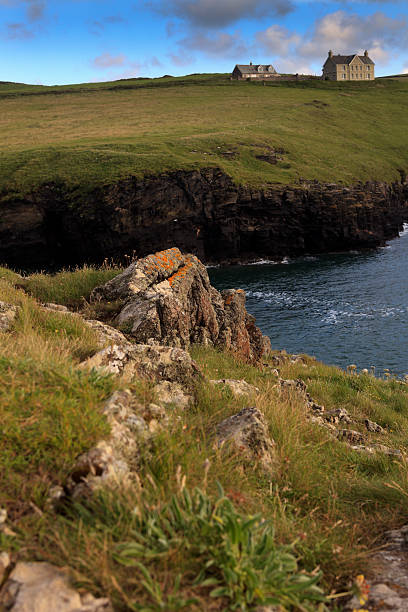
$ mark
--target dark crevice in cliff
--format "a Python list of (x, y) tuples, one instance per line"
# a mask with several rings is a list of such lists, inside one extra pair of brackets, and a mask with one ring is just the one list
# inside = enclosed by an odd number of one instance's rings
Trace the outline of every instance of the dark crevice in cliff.
[(63, 184), (45, 184), (22, 198), (6, 194), (0, 199), (0, 262), (23, 269), (46, 268), (79, 264), (86, 262), (100, 263), (106, 258), (120, 259), (127, 255), (143, 256), (154, 251), (176, 246), (187, 252), (193, 252), (207, 263), (226, 263), (265, 258), (276, 258), (323, 252), (378, 247), (398, 234), (403, 222), (408, 220), (408, 183), (368, 183), (345, 187), (333, 184), (303, 183), (296, 186), (276, 185), (260, 190), (234, 185), (230, 177), (218, 169), (211, 168), (198, 171), (180, 171), (145, 179), (130, 178), (111, 185), (98, 187), (86, 195)]

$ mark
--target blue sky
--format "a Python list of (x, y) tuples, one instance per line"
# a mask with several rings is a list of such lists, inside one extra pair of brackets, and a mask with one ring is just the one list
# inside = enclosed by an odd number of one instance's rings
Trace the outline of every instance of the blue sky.
[(307, 0), (0, 0), (0, 80), (31, 83), (58, 84), (109, 80), (139, 76), (181, 75), (196, 72), (230, 72), (236, 63), (273, 63), (278, 71), (318, 74), (330, 48), (336, 53), (355, 53), (367, 49), (375, 62), (377, 75), (408, 72), (408, 1), (345, 0), (318, 2)]

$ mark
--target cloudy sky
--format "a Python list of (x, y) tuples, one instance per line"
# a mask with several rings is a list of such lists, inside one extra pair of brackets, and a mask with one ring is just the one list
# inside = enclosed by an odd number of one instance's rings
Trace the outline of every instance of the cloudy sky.
[(0, 80), (48, 84), (59, 84), (109, 80), (139, 76), (181, 75), (196, 72), (230, 72), (236, 63), (273, 63), (278, 71), (321, 74), (321, 67), (330, 48), (336, 53), (356, 53), (367, 49), (375, 62), (377, 75), (408, 72), (408, 0), (329, 0), (318, 2), (311, 0), (0, 0)]

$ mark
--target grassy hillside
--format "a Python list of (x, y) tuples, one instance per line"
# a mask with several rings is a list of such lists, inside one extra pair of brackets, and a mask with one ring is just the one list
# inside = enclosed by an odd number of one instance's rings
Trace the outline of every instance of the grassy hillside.
[[(386, 79), (368, 83), (294, 82), (267, 84), (229, 81), (228, 75), (192, 75), (188, 77), (128, 80), (106, 83), (48, 87), (0, 82), (0, 191), (24, 192), (42, 183), (53, 180), (89, 187), (131, 175), (156, 174), (167, 170), (220, 166), (238, 182), (258, 186), (270, 182), (293, 183), (301, 178), (350, 183), (360, 180), (393, 180), (399, 178), (398, 169), (408, 169), (408, 119), (406, 111), (407, 81)], [(275, 149), (282, 150), (275, 165), (265, 160)]]
[[(119, 270), (86, 268), (53, 276), (36, 275), (26, 278), (0, 268), (0, 300), (20, 307), (12, 329), (0, 334), (0, 417), (2, 425), (0, 440), (0, 508), (8, 509), (8, 526), (15, 535), (0, 534), (0, 547), (28, 560), (45, 560), (72, 567), (79, 584), (113, 600), (115, 610), (169, 610), (254, 610), (266, 592), (273, 593), (283, 612), (338, 610), (336, 597), (320, 608), (317, 603), (322, 594), (308, 579), (309, 574), (327, 595), (350, 589), (357, 574), (369, 574), (369, 554), (380, 542), (384, 530), (406, 523), (408, 484), (406, 467), (408, 412), (408, 386), (402, 382), (343, 372), (306, 357), (295, 363), (283, 362), (280, 375), (287, 379), (303, 378), (314, 399), (329, 409), (346, 408), (364, 432), (364, 418), (375, 419), (386, 430), (380, 434), (366, 432), (370, 443), (378, 442), (402, 450), (400, 457), (360, 453), (331, 438), (326, 430), (308, 421), (302, 401), (296, 393), (279, 394), (270, 368), (250, 366), (231, 355), (207, 347), (193, 346), (192, 353), (205, 377), (195, 387), (194, 402), (188, 409), (175, 408), (176, 414), (140, 465), (139, 475), (142, 489), (137, 485), (105, 492), (54, 511), (47, 500), (51, 486), (64, 482), (77, 456), (110, 433), (100, 407), (113, 390), (129, 387), (144, 407), (155, 400), (150, 382), (134, 379), (130, 381), (76, 368), (80, 360), (97, 350), (96, 338), (80, 319), (41, 309), (38, 298), (80, 307), (92, 287), (116, 274)], [(272, 478), (234, 449), (217, 450), (214, 443), (216, 425), (251, 402), (265, 415), (271, 437), (276, 441), (277, 461)], [(241, 378), (259, 387), (259, 394), (249, 399), (234, 397), (228, 390), (211, 386), (207, 379)], [(254, 526), (263, 517), (268, 556), (264, 557)]]

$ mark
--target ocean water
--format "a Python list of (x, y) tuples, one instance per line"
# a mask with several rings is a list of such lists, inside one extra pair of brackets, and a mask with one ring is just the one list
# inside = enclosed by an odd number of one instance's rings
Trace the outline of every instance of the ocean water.
[(247, 296), (247, 310), (256, 317), (258, 326), (271, 340), (273, 348), (284, 349), (292, 353), (302, 352), (316, 356), (319, 360), (344, 367), (353, 363), (360, 369), (375, 366), (378, 374), (385, 368), (400, 376), (408, 373), (408, 223), (399, 237), (392, 241), (384, 248), (372, 251), (331, 254), (287, 260), (281, 263), (263, 262), (249, 265), (214, 268), (208, 270), (213, 285), (220, 290), (233, 287), (245, 289)]

